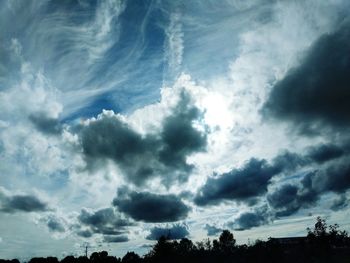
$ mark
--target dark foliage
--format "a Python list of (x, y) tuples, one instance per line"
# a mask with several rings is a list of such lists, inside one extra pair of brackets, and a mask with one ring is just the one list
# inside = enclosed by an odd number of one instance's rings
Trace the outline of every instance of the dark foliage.
[[(60, 263), (152, 263), (168, 262), (173, 263), (181, 262), (185, 263), (234, 262), (240, 263), (263, 262), (275, 263), (280, 262), (298, 262), (305, 263), (334, 262), (341, 263), (350, 262), (350, 238), (347, 232), (339, 230), (339, 226), (336, 224), (328, 226), (324, 219), (318, 217), (313, 229), (307, 228), (308, 235), (304, 237), (270, 238), (266, 241), (257, 240), (254, 244), (244, 245), (237, 245), (232, 233), (227, 230), (223, 230), (219, 238), (212, 241), (208, 239), (195, 243), (185, 237), (180, 240), (172, 240), (168, 237), (162, 236), (149, 252), (145, 256), (141, 257), (134, 252), (128, 252), (122, 259), (111, 256), (105, 251), (92, 253), (90, 258), (69, 256), (62, 259)], [(57, 258), (53, 257), (45, 258), (32, 258), (28, 263), (59, 263)], [(15, 259), (11, 260), (0, 260), (0, 263), (20, 263)]]

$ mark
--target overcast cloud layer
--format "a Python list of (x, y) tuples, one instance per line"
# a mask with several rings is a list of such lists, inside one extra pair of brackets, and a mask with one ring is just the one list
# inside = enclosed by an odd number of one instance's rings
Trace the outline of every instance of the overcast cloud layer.
[(82, 244), (109, 250), (110, 254), (119, 256), (131, 250), (142, 253), (142, 249), (163, 235), (176, 239), (187, 237), (197, 241), (219, 235), (222, 229), (230, 229), (239, 243), (271, 236), (303, 235), (318, 214), (349, 231), (350, 147), (349, 129), (350, 125), (350, 32), (349, 1), (266, 1), (262, 0), (178, 1), (137, 1), (127, 0), (87, 1), (23, 1), (1, 1), (0, 6), (0, 185), (0, 257), (26, 259), (36, 256), (63, 256), (69, 254), (82, 255)]

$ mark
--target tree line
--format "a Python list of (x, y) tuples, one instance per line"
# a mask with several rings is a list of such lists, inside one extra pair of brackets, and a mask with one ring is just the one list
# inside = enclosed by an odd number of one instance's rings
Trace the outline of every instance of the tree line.
[[(84, 256), (76, 257), (72, 256), (68, 256), (59, 261), (56, 257), (38, 258), (33, 258), (27, 263), (161, 263), (168, 262), (173, 263), (182, 262), (186, 263), (233, 262), (241, 263), (260, 262), (306, 262), (310, 263), (325, 262), (337, 262), (341, 263), (350, 262), (350, 238), (347, 232), (339, 229), (337, 224), (328, 226), (324, 219), (318, 217), (313, 229), (307, 228), (307, 234), (305, 237), (293, 238), (270, 238), (266, 241), (257, 240), (252, 244), (237, 245), (232, 233), (227, 230), (223, 230), (219, 238), (214, 240), (206, 239), (200, 242), (193, 243), (190, 239), (184, 238), (180, 240), (171, 240), (163, 235), (148, 253), (141, 257), (136, 252), (128, 252), (121, 258), (110, 256), (106, 251), (96, 252), (92, 253), (89, 258)], [(12, 260), (0, 260), (0, 263), (19, 263), (18, 259)]]

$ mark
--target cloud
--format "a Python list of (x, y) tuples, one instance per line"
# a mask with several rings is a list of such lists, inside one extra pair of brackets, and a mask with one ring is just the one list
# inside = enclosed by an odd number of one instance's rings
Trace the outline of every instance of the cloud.
[[(199, 190), (194, 198), (195, 204), (200, 206), (215, 205), (225, 201), (230, 201), (245, 202), (248, 204), (254, 204), (257, 197), (261, 196), (267, 193), (267, 188), (273, 177), (282, 174), (286, 175), (294, 172), (298, 169), (307, 167), (314, 170), (320, 165), (346, 157), (348, 152), (348, 145), (340, 146), (333, 144), (322, 144), (305, 149), (305, 155), (284, 151), (271, 160), (270, 163), (263, 159), (252, 158), (243, 165), (243, 167), (234, 169), (227, 173), (222, 174), (209, 177), (205, 183)], [(328, 184), (321, 187), (323, 192), (326, 189), (330, 191), (345, 191), (350, 185), (347, 175), (350, 170), (341, 160), (340, 164), (329, 167), (322, 167), (322, 171), (315, 171), (315, 173), (320, 174), (320, 179), (318, 184)], [(289, 199), (293, 186), (287, 187), (280, 189), (270, 196), (271, 202), (278, 206), (276, 202), (288, 201), (276, 196), (286, 194), (285, 198)], [(316, 201), (317, 192), (321, 191), (310, 187), (303, 187), (304, 192), (300, 197), (300, 202)], [(313, 172), (308, 176), (313, 176)]]
[(281, 209), (284, 210), (277, 213), (281, 216), (284, 215), (289, 215), (293, 213), (299, 209), (300, 205), (297, 201), (297, 197), (298, 187), (294, 185), (288, 184), (286, 184), (281, 187), (274, 192), (268, 195), (267, 199), (269, 203), (274, 209), (279, 210), (277, 209)]
[(200, 206), (210, 205), (214, 205), (226, 200), (247, 201), (251, 200), (251, 199), (263, 194), (267, 191), (267, 187), (272, 176), (282, 171), (278, 167), (269, 165), (266, 160), (259, 160), (252, 157), (241, 169), (234, 169), (227, 173), (213, 177), (207, 179), (206, 183), (202, 186), (194, 199), (195, 203)]
[(172, 109), (172, 113), (163, 120), (161, 130), (155, 133), (150, 133), (143, 135), (134, 130), (126, 121), (123, 117), (106, 111), (100, 115), (97, 119), (91, 120), (83, 129), (81, 133), (81, 143), (87, 163), (91, 166), (100, 160), (109, 159), (113, 160), (122, 170), (129, 181), (141, 186), (148, 178), (160, 177), (163, 183), (168, 186), (171, 182), (176, 181), (183, 182), (187, 180), (189, 174), (192, 170), (193, 166), (187, 163), (186, 158), (190, 155), (197, 152), (204, 151), (206, 146), (206, 135), (193, 126), (193, 122), (201, 118), (201, 112), (193, 105), (189, 94), (182, 92), (178, 104)]
[(169, 25), (166, 31), (167, 40), (165, 44), (166, 56), (169, 68), (169, 73), (174, 75), (178, 74), (182, 63), (184, 46), (184, 34), (182, 29), (181, 18), (181, 13), (177, 12), (170, 15), (170, 20)]
[(49, 216), (47, 222), (47, 226), (51, 232), (57, 232), (62, 233), (66, 231), (65, 226), (64, 228), (64, 223), (56, 217), (54, 216)]
[(86, 230), (80, 230), (76, 232), (78, 236), (86, 238), (88, 238), (92, 237), (93, 233), (88, 229), (84, 229)]
[(129, 240), (129, 238), (127, 236), (123, 235), (121, 236), (104, 236), (103, 241), (109, 243), (117, 243), (128, 242)]
[(0, 189), (0, 212), (8, 213), (23, 212), (44, 212), (49, 210), (47, 203), (46, 203), (35, 196), (31, 195), (10, 195), (8, 194), (4, 191)]
[(333, 201), (330, 208), (334, 211), (338, 211), (347, 207), (348, 205), (349, 200), (348, 199), (344, 193), (343, 195), (341, 195), (337, 198), (334, 200)]
[(181, 199), (174, 195), (163, 195), (155, 194), (147, 192), (136, 192), (127, 190), (122, 193), (122, 191), (118, 191), (118, 195), (113, 201), (113, 205), (117, 207), (119, 211), (124, 213), (132, 218), (137, 221), (152, 222), (169, 222), (178, 221), (186, 218), (190, 210), (190, 208), (183, 203)]
[(310, 183), (309, 185), (309, 180), (310, 174), (308, 174), (301, 180), (302, 186), (298, 187), (297, 185), (287, 184), (283, 185), (276, 190), (272, 193), (267, 196), (268, 203), (274, 210), (276, 216), (279, 217), (288, 216), (293, 214), (303, 207), (308, 207), (311, 205), (315, 204), (319, 197), (317, 192), (312, 189)]
[(107, 208), (94, 211), (90, 211), (83, 209), (78, 217), (79, 222), (85, 226), (89, 229), (82, 230), (78, 230), (77, 234), (84, 237), (89, 237), (94, 234), (113, 235), (120, 235), (126, 233), (126, 227), (134, 225), (131, 221), (122, 217), (122, 216), (115, 212), (113, 208)]
[(346, 206), (345, 192), (350, 188), (350, 167), (348, 164), (349, 158), (345, 153), (348, 148), (343, 148), (333, 145), (325, 145), (323, 144), (317, 147), (311, 147), (305, 156), (306, 163), (305, 164), (310, 171), (305, 174), (298, 182), (291, 184), (283, 184), (271, 191), (266, 197), (266, 198), (276, 217), (290, 216), (300, 210), (298, 209), (314, 206), (323, 194), (331, 192), (340, 195), (338, 199), (335, 199), (330, 208), (334, 210)]
[(285, 184), (287, 185), (284, 185), (272, 194), (268, 196), (269, 203), (274, 207), (277, 208), (283, 207), (287, 204), (291, 203), (295, 198), (297, 194), (298, 189), (297, 186), (289, 184)]
[(316, 193), (319, 194), (330, 192), (341, 194), (345, 193), (350, 187), (350, 178), (349, 180), (350, 171), (349, 158), (346, 158), (335, 162), (321, 169), (316, 170), (308, 174), (303, 178), (302, 183), (303, 189), (307, 189)]
[(207, 232), (207, 235), (210, 236), (214, 236), (218, 234), (224, 230), (220, 228), (215, 227), (217, 226), (206, 224), (204, 228)]
[(318, 133), (325, 127), (330, 127), (336, 129), (347, 128), (350, 123), (350, 107), (348, 102), (350, 98), (350, 94), (348, 86), (350, 79), (350, 56), (348, 51), (350, 48), (350, 30), (349, 23), (344, 23), (334, 32), (325, 34), (318, 39), (311, 47), (305, 58), (299, 66), (290, 70), (285, 77), (276, 84), (273, 88), (268, 99), (263, 108), (263, 113), (268, 117), (272, 117), (281, 120), (291, 121), (297, 127), (301, 133), (308, 134)]
[(307, 157), (317, 163), (323, 163), (327, 161), (342, 157), (346, 152), (342, 147), (332, 144), (323, 144), (316, 147), (314, 147), (310, 148)]
[(187, 227), (184, 225), (178, 224), (174, 224), (174, 225), (166, 227), (154, 227), (150, 230), (150, 234), (146, 237), (146, 239), (151, 240), (157, 240), (161, 237), (163, 236), (169, 239), (181, 239), (187, 237), (189, 234)]
[(30, 114), (29, 119), (34, 125), (38, 130), (45, 134), (57, 135), (61, 133), (62, 131), (62, 127), (57, 118), (54, 118), (47, 116), (43, 113), (40, 113), (36, 114)]
[(350, 187), (350, 182), (349, 178), (350, 170), (346, 160), (343, 162), (334, 163), (330, 166), (307, 173), (300, 181), (299, 184), (287, 184), (283, 185), (267, 196), (268, 203), (274, 210), (276, 216), (279, 217), (288, 216), (293, 214), (302, 208), (307, 208), (316, 203), (322, 195), (328, 192), (332, 192), (340, 195), (339, 199), (335, 200), (331, 208), (336, 209), (343, 206), (346, 201), (344, 198), (344, 194)]
[(235, 230), (239, 230), (239, 231), (243, 230), (252, 229), (251, 228), (266, 224), (269, 220), (269, 216), (265, 208), (255, 209), (257, 210), (250, 212), (246, 212), (240, 215), (235, 221), (232, 225), (236, 225)]

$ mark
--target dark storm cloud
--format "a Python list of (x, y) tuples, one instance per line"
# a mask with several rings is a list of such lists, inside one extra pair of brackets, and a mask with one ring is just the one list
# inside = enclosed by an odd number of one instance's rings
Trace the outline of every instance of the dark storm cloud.
[(349, 200), (347, 198), (345, 194), (344, 194), (342, 195), (341, 195), (336, 199), (332, 202), (332, 204), (330, 208), (334, 211), (336, 211), (346, 208), (348, 205)]
[(201, 206), (217, 204), (225, 200), (248, 201), (251, 199), (263, 194), (267, 191), (267, 187), (272, 176), (280, 172), (280, 167), (269, 165), (266, 160), (259, 160), (252, 158), (240, 169), (234, 169), (229, 172), (212, 178), (208, 178), (205, 184), (200, 189), (194, 200), (196, 204)]
[(292, 215), (300, 209), (309, 207), (317, 202), (323, 194), (330, 192), (341, 195), (334, 202), (330, 208), (335, 210), (346, 206), (347, 198), (344, 199), (344, 194), (350, 187), (350, 165), (348, 165), (348, 158), (339, 162), (335, 162), (327, 167), (318, 169), (308, 173), (302, 178), (298, 184), (287, 184), (280, 187), (273, 192), (266, 196), (269, 204), (274, 210), (276, 216), (279, 217)]
[(220, 228), (215, 227), (217, 226), (206, 224), (204, 228), (207, 232), (208, 237), (209, 236), (213, 236), (218, 234), (222, 232), (224, 230)]
[(163, 236), (169, 239), (181, 239), (187, 237), (189, 234), (187, 227), (184, 225), (179, 224), (175, 224), (169, 227), (155, 227), (150, 230), (150, 234), (146, 237), (146, 239), (151, 240), (157, 240), (161, 237)]
[(302, 180), (302, 184), (299, 188), (297, 185), (287, 184), (283, 185), (276, 190), (272, 193), (267, 196), (268, 203), (274, 210), (275, 216), (279, 217), (288, 216), (293, 214), (303, 207), (308, 207), (313, 204), (318, 200), (318, 193), (310, 188), (310, 185), (306, 181), (309, 175), (305, 175), (307, 176)]
[(118, 196), (113, 201), (113, 205), (117, 207), (119, 211), (124, 213), (134, 219), (134, 220), (148, 222), (171, 222), (180, 220), (186, 218), (190, 208), (183, 203), (177, 196), (173, 195), (162, 195), (154, 194), (147, 192), (143, 192), (125, 191), (122, 195), (120, 190)]
[(79, 222), (83, 225), (89, 227), (89, 229), (84, 231), (79, 230), (77, 235), (83, 236), (85, 235), (89, 236), (95, 233), (99, 234), (110, 235), (118, 235), (126, 233), (126, 227), (134, 224), (127, 219), (120, 217), (122, 216), (115, 212), (113, 208), (105, 208), (92, 212), (86, 211), (88, 210), (83, 209), (78, 217)]
[(271, 162), (271, 166), (274, 168), (271, 170), (275, 171), (275, 175), (282, 172), (291, 172), (295, 170), (300, 167), (307, 165), (307, 164), (311, 162), (304, 157), (304, 156), (294, 153), (292, 153), (288, 151), (285, 151), (275, 157)]
[(321, 146), (315, 147), (310, 148), (307, 157), (314, 161), (318, 163), (323, 163), (327, 161), (335, 159), (343, 156), (346, 152), (344, 149), (336, 145), (330, 144), (322, 144)]
[(315, 179), (317, 179), (318, 180), (322, 190), (326, 190), (340, 193), (344, 193), (346, 190), (350, 188), (350, 168), (349, 159), (339, 164), (336, 164), (329, 167), (325, 172), (321, 173), (319, 177)]
[(265, 116), (272, 117), (278, 119), (291, 121), (298, 127), (302, 133), (317, 133), (326, 126), (341, 130), (348, 127), (350, 123), (350, 90), (349, 86), (350, 80), (350, 29), (349, 22), (341, 26), (337, 31), (332, 33), (323, 35), (319, 40), (314, 43), (301, 65), (289, 71), (285, 77), (275, 85), (263, 109)]
[[(271, 178), (277, 175), (282, 174), (288, 175), (300, 168), (309, 167), (315, 170), (319, 169), (319, 166), (329, 162), (331, 163), (346, 157), (349, 152), (348, 144), (344, 143), (343, 146), (332, 144), (322, 144), (307, 148), (304, 155), (293, 153), (286, 151), (278, 155), (269, 163), (265, 159), (260, 160), (252, 158), (241, 169), (234, 169), (227, 173), (208, 178), (205, 184), (199, 190), (194, 199), (195, 204), (200, 206), (213, 205), (226, 201), (231, 200), (245, 203), (251, 206), (255, 204), (258, 197), (265, 194)], [(297, 203), (287, 209), (291, 214), (294, 206), (297, 211), (304, 204), (311, 203), (317, 200), (320, 191), (336, 191), (340, 192), (350, 187), (349, 175), (350, 167), (341, 163), (331, 167), (322, 167), (322, 171), (317, 171), (322, 174), (317, 185), (326, 184), (321, 187), (322, 190), (315, 189), (315, 186), (303, 186), (302, 193), (297, 194), (299, 199)], [(280, 194), (282, 198), (274, 198), (280, 202), (284, 202), (284, 198), (291, 198), (291, 190), (296, 191), (294, 187), (289, 186), (274, 193), (276, 195), (270, 195), (270, 199)], [(315, 176), (311, 173), (304, 177), (305, 182), (302, 185)], [(276, 203), (271, 199), (272, 204)]]
[(172, 114), (165, 119), (159, 132), (143, 136), (132, 129), (129, 125), (119, 118), (115, 116), (104, 116), (84, 127), (81, 134), (81, 140), (83, 151), (87, 159), (87, 163), (93, 163), (97, 160), (110, 159), (114, 160), (124, 172), (127, 178), (132, 182), (138, 185), (142, 184), (149, 178), (161, 175), (162, 181), (165, 185), (169, 185), (173, 181), (186, 181), (189, 173), (194, 167), (186, 162), (186, 157), (193, 153), (205, 150), (206, 144), (206, 135), (193, 127), (193, 122), (201, 118), (201, 113), (197, 108), (193, 106), (189, 95), (183, 92), (179, 102), (173, 110)]
[(341, 194), (345, 193), (350, 187), (350, 172), (349, 157), (334, 163), (325, 168), (316, 170), (312, 173), (310, 173), (303, 178), (302, 183), (303, 189), (308, 189), (311, 191), (316, 192), (320, 194), (327, 192), (332, 192), (336, 193)]
[(52, 232), (58, 232), (62, 233), (65, 232), (65, 228), (63, 224), (62, 223), (59, 219), (53, 216), (50, 216), (47, 221), (47, 225), (48, 229)]
[(53, 118), (49, 117), (42, 113), (37, 113), (39, 114), (33, 114), (29, 116), (29, 120), (33, 123), (36, 128), (43, 133), (47, 134), (56, 135), (60, 134), (62, 131), (62, 127), (58, 120), (58, 119)]
[(129, 241), (129, 238), (127, 236), (123, 235), (119, 236), (104, 236), (103, 240), (105, 241), (103, 242), (112, 243), (120, 243)]
[(268, 195), (268, 200), (270, 204), (271, 205), (275, 208), (285, 207), (287, 205), (294, 201), (298, 191), (298, 187), (294, 185), (286, 184), (288, 185), (284, 185), (272, 194)]
[(8, 195), (1, 191), (0, 192), (0, 212), (10, 213), (21, 212), (41, 212), (48, 211), (49, 209), (47, 204), (36, 197), (31, 195)]
[(235, 230), (245, 230), (262, 225), (268, 223), (269, 219), (269, 217), (267, 213), (265, 208), (255, 209), (257, 210), (250, 212), (246, 212), (242, 214), (237, 218), (233, 224), (236, 225)]

